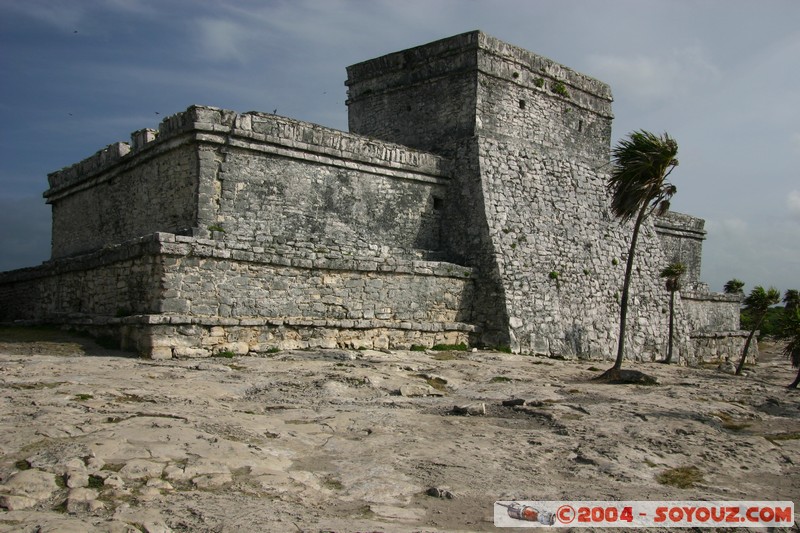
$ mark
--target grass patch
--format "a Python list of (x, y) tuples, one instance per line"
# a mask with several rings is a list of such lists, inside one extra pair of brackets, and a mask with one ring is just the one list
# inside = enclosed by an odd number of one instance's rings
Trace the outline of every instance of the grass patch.
[(764, 438), (774, 444), (779, 445), (778, 443), (781, 441), (796, 440), (800, 440), (800, 432), (786, 432), (782, 433), (768, 435), (764, 435)]
[(420, 345), (415, 344), (410, 347), (410, 351), (421, 352), (423, 352), (427, 350), (426, 346)]
[(8, 384), (9, 388), (20, 390), (34, 390), (51, 389), (56, 388), (66, 382), (37, 382), (35, 383), (22, 383)]
[(726, 413), (722, 412), (715, 412), (711, 415), (721, 418), (722, 422), (721, 426), (725, 429), (732, 431), (740, 431), (750, 426), (751, 424), (744, 422), (738, 422), (732, 417)]
[(467, 351), (468, 349), (467, 345), (463, 343), (458, 344), (436, 344), (431, 347), (431, 350), (438, 351)]
[(31, 467), (31, 465), (27, 460), (23, 459), (15, 462), (14, 465), (15, 468), (20, 471), (29, 470)]
[(337, 479), (331, 477), (327, 477), (324, 481), (322, 485), (326, 489), (338, 491), (343, 489), (342, 483)]
[(213, 357), (224, 358), (232, 358), (236, 357), (236, 353), (232, 351), (228, 350), (223, 350), (213, 354)]
[(493, 383), (504, 383), (513, 381), (512, 379), (505, 376), (495, 376), (491, 378), (490, 382)]
[(496, 347), (493, 349), (499, 352), (511, 354), (512, 352), (511, 347), (506, 345), (501, 345)]
[(122, 396), (115, 397), (115, 401), (121, 402), (140, 403), (156, 403), (156, 400), (144, 397), (140, 395), (127, 393), (123, 393)]
[(425, 379), (426, 383), (433, 388), (439, 391), (446, 392), (447, 390), (447, 381), (442, 378), (433, 376), (429, 376), (425, 374), (416, 374), (415, 377), (419, 377)]
[(52, 326), (6, 326), (0, 328), (0, 342), (60, 342), (65, 340), (69, 335), (59, 328)]
[(77, 394), (76, 396), (75, 394), (75, 399), (79, 401), (86, 401), (94, 398), (92, 394)]
[(692, 488), (695, 484), (703, 481), (703, 476), (701, 471), (695, 466), (688, 466), (669, 469), (657, 474), (656, 479), (659, 484), (673, 486), (679, 488)]
[(95, 475), (89, 475), (88, 484), (88, 488), (95, 489), (102, 489), (104, 486), (104, 480), (102, 477)]
[(455, 360), (460, 358), (459, 353), (450, 351), (446, 351), (444, 352), (440, 352), (432, 355), (432, 359), (439, 361)]
[(371, 383), (369, 381), (366, 377), (338, 377), (334, 379), (339, 381), (349, 386), (354, 387), (362, 387), (367, 386)]

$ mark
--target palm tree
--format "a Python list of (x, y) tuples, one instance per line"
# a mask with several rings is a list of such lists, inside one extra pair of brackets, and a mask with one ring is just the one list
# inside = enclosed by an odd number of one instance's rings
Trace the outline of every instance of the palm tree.
[(800, 292), (796, 289), (789, 289), (785, 291), (783, 299), (785, 306), (785, 312), (791, 313), (800, 308)]
[(670, 198), (676, 193), (676, 187), (666, 181), (666, 178), (678, 163), (676, 157), (678, 147), (676, 141), (666, 134), (660, 136), (642, 130), (631, 133), (628, 138), (621, 140), (612, 151), (612, 169), (607, 182), (607, 188), (611, 195), (611, 211), (623, 223), (634, 220), (633, 232), (629, 248), (620, 306), (620, 323), (617, 355), (614, 366), (606, 373), (610, 375), (619, 374), (624, 354), (627, 314), (630, 284), (635, 250), (641, 226), (646, 217), (654, 212), (662, 214), (668, 210)]
[(686, 268), (684, 264), (680, 262), (675, 262), (664, 268), (660, 273), (660, 277), (666, 279), (665, 285), (670, 294), (669, 321), (668, 354), (666, 358), (663, 362), (670, 365), (673, 354), (674, 311), (675, 293), (681, 289), (680, 277), (686, 272)]
[(795, 307), (791, 313), (787, 313), (787, 317), (784, 332), (789, 340), (784, 348), (784, 354), (790, 359), (792, 366), (798, 368), (798, 373), (795, 379), (787, 388), (797, 388), (800, 383), (800, 307)]
[(723, 290), (725, 294), (737, 294), (742, 295), (743, 293), (744, 282), (738, 279), (734, 278), (725, 283)]
[(744, 311), (752, 317), (753, 321), (753, 326), (748, 336), (738, 365), (735, 374), (740, 375), (742, 371), (751, 342), (754, 335), (761, 325), (770, 307), (776, 304), (780, 301), (780, 292), (772, 286), (767, 290), (760, 286), (756, 286), (744, 300)]

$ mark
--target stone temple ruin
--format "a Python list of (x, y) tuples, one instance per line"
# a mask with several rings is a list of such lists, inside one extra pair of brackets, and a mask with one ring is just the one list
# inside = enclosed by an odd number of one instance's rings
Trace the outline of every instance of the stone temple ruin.
[[(608, 85), (476, 30), (348, 67), (349, 133), (266, 113), (241, 113), (198, 105), (164, 119), (158, 130), (134, 131), (130, 143), (115, 143), (72, 166), (50, 174), (45, 196), (53, 211), (52, 258), (42, 265), (0, 274), (0, 320), (54, 323), (116, 338), (122, 347), (155, 358), (206, 356), (223, 350), (241, 354), (302, 347), (398, 348), (437, 343), (506, 346), (516, 351), (594, 358), (612, 358), (617, 344), (619, 302), (630, 230), (611, 216), (605, 184), (609, 165), (612, 96)], [(689, 266), (677, 304), (676, 349), (682, 361), (737, 356), (743, 343), (737, 298), (710, 292), (699, 280), (704, 221), (687, 215), (673, 213), (646, 224), (638, 246), (629, 320), (629, 358), (651, 360), (665, 355), (669, 296), (658, 273), (668, 262), (680, 260)]]

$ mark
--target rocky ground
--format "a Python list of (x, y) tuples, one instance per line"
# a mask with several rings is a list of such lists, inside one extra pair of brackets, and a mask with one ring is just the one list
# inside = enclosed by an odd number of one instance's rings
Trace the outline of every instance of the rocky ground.
[[(269, 357), (152, 361), (101, 348), (88, 340), (39, 329), (0, 333), (0, 508), (0, 531), (48, 532), (407, 531), (491, 531), (494, 500), (792, 500), (800, 504), (800, 392), (786, 390), (795, 373), (786, 360), (764, 345), (760, 363), (745, 377), (736, 377), (717, 370), (648, 364), (626, 365), (656, 376), (659, 386), (597, 384), (590, 380), (609, 365), (489, 352), (285, 351)], [(682, 468), (696, 479), (683, 488), (672, 475)]]

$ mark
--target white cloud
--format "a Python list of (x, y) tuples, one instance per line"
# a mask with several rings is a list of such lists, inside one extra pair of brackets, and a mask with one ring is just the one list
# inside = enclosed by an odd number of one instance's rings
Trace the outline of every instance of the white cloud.
[(679, 49), (674, 49), (668, 54), (660, 56), (652, 55), (621, 56), (617, 55), (593, 55), (588, 58), (588, 63), (593, 71), (614, 87), (622, 88), (629, 98), (634, 99), (640, 105), (648, 106), (690, 94), (697, 87), (719, 79), (720, 71), (706, 56), (705, 52), (698, 46)]
[(245, 63), (247, 48), (247, 42), (250, 38), (250, 31), (245, 25), (222, 19), (201, 18), (196, 21), (200, 34), (199, 41), (203, 54), (215, 60), (232, 60)]
[(789, 192), (786, 204), (791, 216), (796, 219), (800, 220), (800, 190), (794, 190)]
[(729, 236), (733, 236), (740, 235), (748, 230), (748, 223), (744, 220), (737, 218), (726, 218), (728, 219), (716, 220), (707, 220), (706, 225), (706, 229), (711, 233), (717, 233)]
[(40, 22), (62, 30), (71, 32), (78, 28), (85, 17), (86, 6), (76, 2), (69, 3), (49, 1), (31, 1), (27, 2), (9, 2), (3, 5), (3, 9), (9, 10), (30, 18), (36, 19)]

